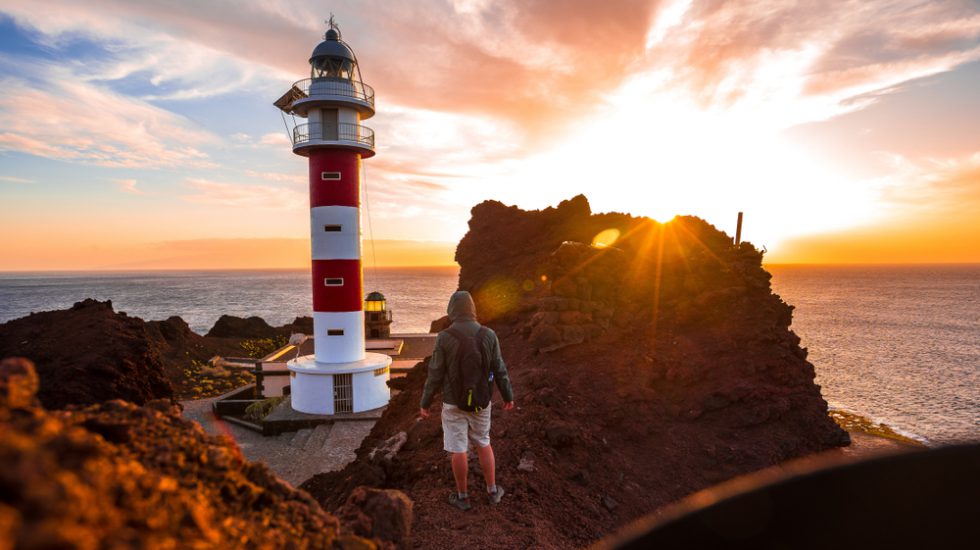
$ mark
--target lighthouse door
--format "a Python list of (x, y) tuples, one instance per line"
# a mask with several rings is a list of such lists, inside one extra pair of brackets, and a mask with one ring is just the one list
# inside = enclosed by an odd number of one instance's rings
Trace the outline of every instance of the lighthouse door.
[(333, 376), (334, 390), (334, 413), (349, 413), (353, 412), (353, 407), (352, 374), (337, 374)]
[(338, 109), (323, 109), (321, 114), (322, 120), (322, 139), (328, 141), (338, 141)]

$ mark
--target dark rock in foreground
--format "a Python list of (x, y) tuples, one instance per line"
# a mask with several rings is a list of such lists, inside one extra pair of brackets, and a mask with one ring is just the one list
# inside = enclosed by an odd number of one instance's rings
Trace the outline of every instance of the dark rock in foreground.
[(140, 319), (114, 312), (110, 301), (102, 302), (88, 299), (77, 303), (69, 310), (36, 313), (0, 325), (0, 358), (11, 356), (25, 356), (37, 364), (40, 381), (39, 398), (46, 408), (61, 408), (66, 406), (91, 404), (113, 399), (122, 399), (139, 404), (156, 399), (173, 397), (174, 389), (168, 379), (162, 354), (146, 324)]
[[(31, 391), (37, 380), (29, 361), (9, 358), (0, 364), (0, 532), (0, 547), (30, 549), (53, 548), (362, 548), (389, 547), (393, 543), (368, 540), (347, 534), (335, 517), (323, 511), (311, 497), (277, 478), (264, 464), (246, 462), (231, 438), (207, 436), (198, 424), (180, 419), (179, 410), (166, 401), (152, 401), (142, 408), (118, 399), (94, 406), (51, 413), (35, 405)], [(347, 515), (359, 517), (362, 524), (380, 525), (392, 514), (376, 512), (371, 506), (362, 510), (352, 503)], [(411, 505), (408, 501), (408, 513), (390, 525), (411, 523)], [(379, 529), (395, 538), (406, 531)], [(405, 496), (395, 494), (391, 500), (403, 503)]]
[[(541, 211), (525, 211), (490, 200), (473, 208), (470, 229), (457, 248), (461, 288), (473, 292), (481, 319), (496, 331), (515, 387), (517, 410), (506, 412), (494, 407), (492, 439), (497, 458), (498, 480), (507, 488), (506, 505), (490, 507), (476, 499), (480, 520), (478, 529), (444, 502), (453, 484), (437, 418), (418, 422), (417, 411), (426, 368), (424, 361), (407, 376), (379, 422), (357, 452), (358, 459), (342, 471), (318, 475), (302, 485), (328, 509), (338, 509), (360, 485), (405, 490), (415, 503), (414, 542), (424, 548), (457, 548), (477, 536), (497, 547), (570, 548), (590, 544), (624, 523), (693, 492), (738, 475), (846, 443), (846, 434), (831, 420), (798, 337), (789, 330), (793, 309), (772, 293), (760, 252), (746, 242), (735, 248), (730, 237), (696, 217), (678, 217), (666, 224), (620, 214), (592, 214), (584, 196)], [(620, 236), (610, 248), (591, 247), (594, 236), (609, 229)], [(471, 493), (482, 496), (483, 484), (475, 460), (471, 462)], [(381, 452), (395, 439), (405, 442), (394, 452)]]

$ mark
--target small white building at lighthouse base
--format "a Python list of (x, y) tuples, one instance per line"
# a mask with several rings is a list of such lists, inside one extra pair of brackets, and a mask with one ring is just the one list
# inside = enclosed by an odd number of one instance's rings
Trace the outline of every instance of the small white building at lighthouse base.
[(386, 406), (390, 398), (390, 390), (387, 384), (390, 374), (391, 356), (369, 352), (359, 361), (343, 363), (317, 363), (314, 355), (302, 356), (287, 363), (291, 380), (291, 405), (294, 410), (310, 414), (327, 415), (364, 412)]

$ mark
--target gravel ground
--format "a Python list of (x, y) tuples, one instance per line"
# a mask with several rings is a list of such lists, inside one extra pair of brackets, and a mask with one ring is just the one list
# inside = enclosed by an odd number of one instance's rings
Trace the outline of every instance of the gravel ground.
[(267, 437), (242, 427), (216, 419), (211, 411), (214, 398), (180, 402), (184, 406), (183, 417), (188, 420), (198, 421), (209, 434), (226, 434), (234, 439), (247, 459), (265, 463), (282, 478), (295, 486), (318, 473), (339, 470), (355, 459), (354, 452), (373, 427), (375, 420), (344, 421), (311, 429), (285, 433), (278, 436)]

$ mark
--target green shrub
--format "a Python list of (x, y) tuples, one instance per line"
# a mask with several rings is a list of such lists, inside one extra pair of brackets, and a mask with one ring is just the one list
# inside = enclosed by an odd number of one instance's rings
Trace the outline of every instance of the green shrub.
[(282, 335), (278, 335), (272, 338), (252, 339), (242, 341), (240, 345), (249, 358), (261, 358), (278, 349), (288, 344), (288, 338)]
[(265, 418), (270, 413), (283, 401), (284, 397), (272, 397), (252, 404), (247, 407), (244, 414), (245, 419), (258, 422)]

